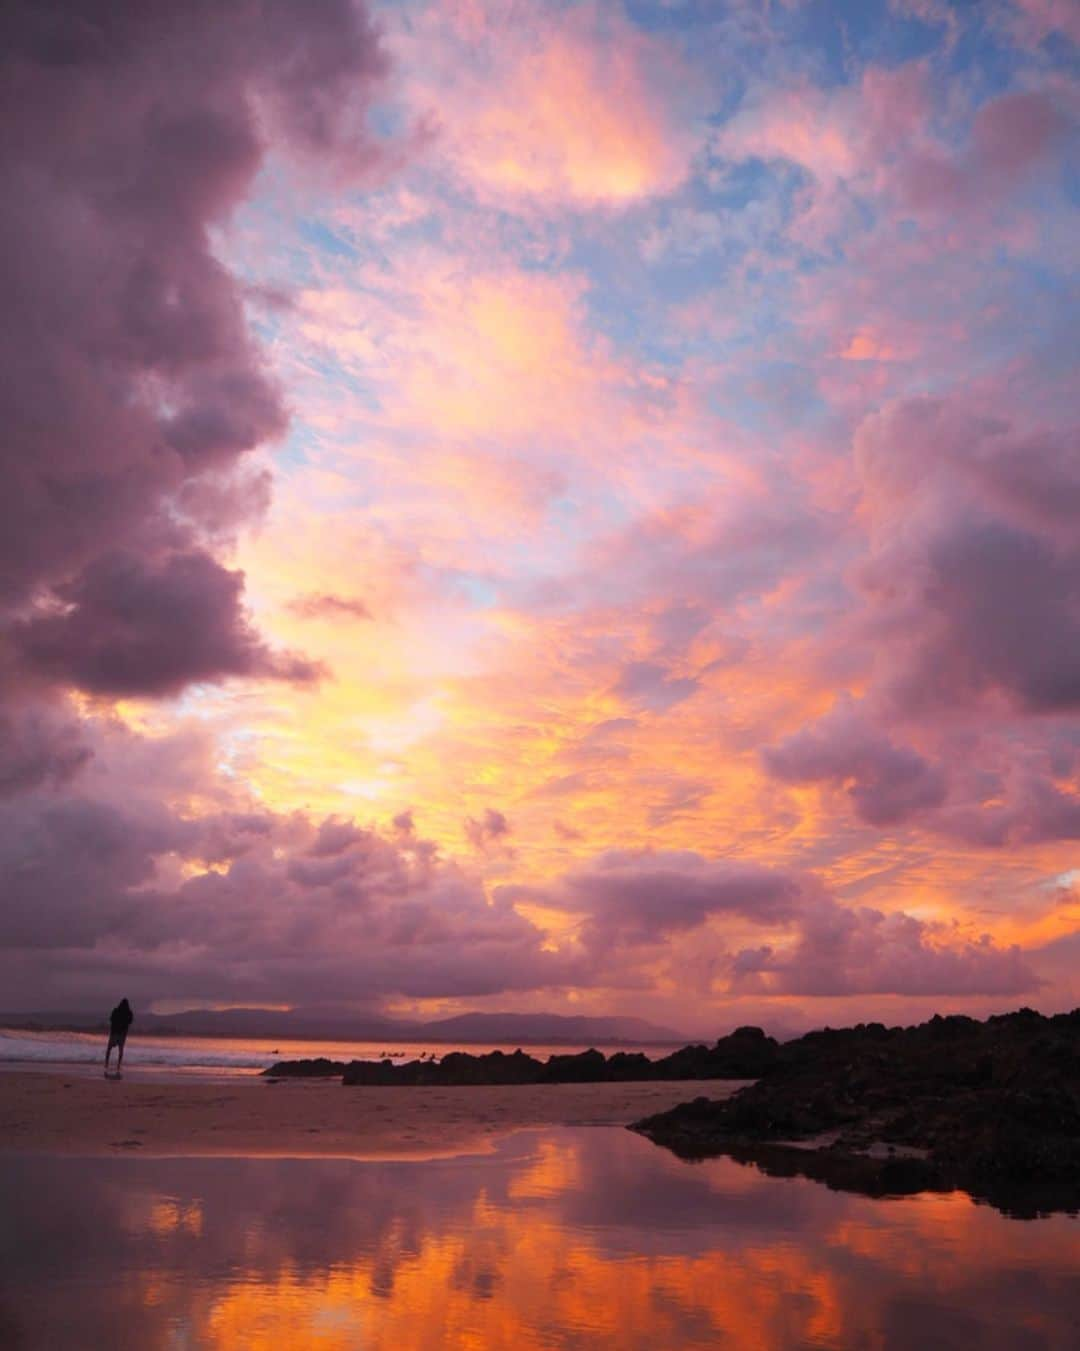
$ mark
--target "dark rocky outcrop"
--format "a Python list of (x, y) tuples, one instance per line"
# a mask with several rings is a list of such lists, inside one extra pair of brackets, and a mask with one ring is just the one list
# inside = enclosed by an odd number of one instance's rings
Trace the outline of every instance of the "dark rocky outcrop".
[(263, 1077), (275, 1078), (290, 1077), (308, 1078), (341, 1076), (346, 1068), (345, 1062), (321, 1058), (277, 1062), (262, 1072)]
[(782, 1052), (780, 1044), (756, 1026), (741, 1026), (728, 1036), (720, 1039), (713, 1046), (695, 1045), (687, 1046), (657, 1062), (658, 1073), (654, 1077), (668, 1079), (705, 1079), (722, 1078), (753, 1079), (769, 1073), (779, 1063)]
[(342, 1081), (348, 1085), (428, 1084), (432, 1085), (525, 1084), (681, 1080), (744, 1079), (758, 1076), (775, 1061), (779, 1045), (757, 1028), (742, 1028), (711, 1046), (689, 1046), (655, 1061), (640, 1053), (617, 1052), (609, 1057), (592, 1048), (577, 1054), (556, 1054), (543, 1061), (518, 1050), (511, 1054), (498, 1051), (477, 1055), (455, 1051), (436, 1061), (415, 1060), (399, 1066), (388, 1062), (353, 1061), (345, 1070)]
[[(1049, 1208), (1075, 1210), (1080, 1202), (1080, 1010), (1048, 1018), (1026, 1009), (980, 1022), (964, 1017), (937, 1017), (917, 1027), (889, 1029), (879, 1024), (816, 1032), (780, 1047), (773, 1066), (759, 1081), (721, 1102), (701, 1097), (631, 1127), (689, 1159), (726, 1153), (769, 1170), (814, 1176), (834, 1186), (880, 1194), (960, 1187), (1015, 1214)], [(814, 1151), (790, 1145), (825, 1136)]]
[(512, 1085), (538, 1082), (543, 1063), (519, 1050), (511, 1054), (497, 1051), (477, 1056), (461, 1052), (452, 1052), (437, 1060), (414, 1060), (398, 1065), (390, 1061), (353, 1061), (344, 1068), (343, 1083), (347, 1085), (382, 1086)]
[(279, 1062), (263, 1073), (273, 1078), (341, 1074), (346, 1085), (388, 1086), (436, 1085), (441, 1086), (687, 1080), (744, 1079), (760, 1077), (777, 1063), (782, 1048), (759, 1028), (743, 1026), (710, 1046), (693, 1044), (654, 1061), (642, 1053), (617, 1052), (608, 1057), (593, 1048), (577, 1054), (554, 1054), (544, 1061), (517, 1050), (511, 1054), (498, 1051), (475, 1055), (465, 1052), (452, 1052), (438, 1059), (416, 1059), (399, 1065), (387, 1059), (375, 1061), (353, 1061), (347, 1065), (323, 1060)]

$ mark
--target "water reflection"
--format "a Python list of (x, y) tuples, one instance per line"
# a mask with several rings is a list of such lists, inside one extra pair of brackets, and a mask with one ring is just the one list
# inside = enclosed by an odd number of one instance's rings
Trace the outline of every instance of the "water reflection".
[(416, 1163), (354, 1163), (336, 1160), (118, 1159), (7, 1159), (0, 1162), (0, 1346), (15, 1348), (250, 1348), (399, 1351), (415, 1348), (755, 1348), (1072, 1348), (1080, 1312), (1080, 1225), (1064, 1215), (1019, 1225), (959, 1194), (884, 1202), (833, 1192), (801, 1179), (772, 1179), (724, 1159), (690, 1166), (623, 1130), (531, 1132), (508, 1139), (494, 1155)]

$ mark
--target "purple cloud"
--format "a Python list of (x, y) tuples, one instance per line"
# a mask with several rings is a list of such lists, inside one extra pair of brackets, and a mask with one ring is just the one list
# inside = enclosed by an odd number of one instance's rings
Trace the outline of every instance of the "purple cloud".
[(612, 691), (629, 705), (661, 713), (692, 696), (700, 686), (698, 680), (690, 677), (674, 677), (664, 665), (656, 662), (640, 660), (629, 662), (625, 665)]
[(464, 831), (466, 838), (473, 849), (480, 853), (485, 853), (494, 849), (508, 850), (507, 838), (511, 833), (511, 826), (505, 814), (498, 810), (489, 807), (485, 809), (483, 816), (478, 819), (470, 817), (464, 822)]
[(115, 696), (173, 694), (192, 682), (218, 680), (231, 676), (265, 676), (305, 682), (318, 678), (321, 668), (301, 657), (273, 652), (259, 637), (242, 609), (243, 573), (226, 570), (204, 551), (175, 552), (158, 561), (120, 553), (99, 556), (73, 581), (54, 588), (54, 598), (67, 608), (59, 612), (46, 612), (12, 626), (10, 641), (26, 665), (46, 677), (75, 685), (91, 693)]
[(48, 786), (59, 787), (73, 778), (92, 758), (94, 752), (84, 742), (79, 724), (72, 720), (60, 720), (38, 709), (29, 709), (18, 713), (0, 714), (0, 798)]
[[(6, 187), (0, 212), (0, 270), (5, 306), (0, 336), (3, 501), (0, 505), (0, 616), (19, 619), (18, 642), (37, 671), (102, 693), (158, 693), (256, 667), (285, 679), (309, 677), (305, 664), (269, 657), (241, 617), (240, 586), (207, 552), (226, 515), (232, 522), (266, 504), (266, 480), (235, 475), (241, 457), (286, 429), (285, 407), (247, 331), (243, 290), (213, 253), (210, 234), (244, 198), (265, 155), (268, 138), (299, 156), (316, 155), (359, 170), (379, 154), (363, 123), (366, 105), (387, 64), (362, 7), (340, 0), (299, 7), (277, 0), (248, 0), (226, 7), (199, 0), (180, 8), (131, 2), (102, 6), (77, 0), (11, 0), (0, 17), (0, 152)], [(58, 607), (58, 617), (24, 619), (27, 603)], [(173, 610), (154, 614), (151, 598)], [(90, 653), (75, 650), (91, 634)]]
[(148, 802), (122, 807), (86, 798), (27, 797), (0, 807), (0, 885), (6, 898), (6, 945), (0, 959), (6, 988), (32, 1003), (34, 982), (47, 979), (69, 995), (121, 977), (140, 998), (205, 998), (215, 990), (238, 1000), (297, 1001), (357, 998), (475, 996), (561, 984), (584, 973), (581, 958), (545, 949), (543, 933), (506, 903), (490, 904), (478, 882), (439, 858), (430, 843), (398, 832), (383, 834), (337, 818), (316, 822), (300, 814), (224, 813), (189, 819)]
[(713, 915), (732, 915), (761, 924), (786, 923), (796, 915), (802, 903), (805, 884), (793, 876), (751, 863), (711, 861), (696, 853), (668, 851), (612, 851), (595, 858), (589, 866), (568, 872), (560, 885), (544, 893), (544, 903), (582, 916), (582, 940), (589, 951), (600, 952), (616, 946), (654, 944), (670, 935), (700, 927)]
[(904, 912), (885, 913), (868, 907), (848, 908), (821, 897), (808, 906), (798, 922), (796, 942), (784, 951), (768, 945), (739, 951), (732, 960), (732, 986), (735, 991), (820, 997), (877, 994), (928, 996), (1019, 995), (1038, 989), (1042, 984), (1018, 946), (1000, 947), (986, 934), (977, 939), (935, 943), (935, 928)]
[(996, 205), (1045, 166), (1068, 133), (1070, 121), (1062, 107), (1050, 95), (1040, 92), (1011, 92), (982, 105), (973, 121), (970, 148), (954, 157), (922, 149), (902, 158), (895, 178), (902, 204), (909, 208), (970, 214)]
[(975, 417), (940, 401), (911, 399), (868, 419), (857, 435), (856, 449), (873, 521), (872, 549), (858, 576), (872, 605), (877, 637), (888, 641), (893, 665), (887, 683), (896, 705), (914, 711), (1002, 695), (1021, 712), (1062, 712), (1080, 707), (1080, 544), (1063, 515), (1080, 490), (1080, 458), (1068, 441), (1020, 436), (1000, 422)]
[(762, 760), (770, 775), (791, 784), (828, 783), (845, 788), (858, 818), (878, 827), (897, 823), (944, 803), (947, 789), (945, 773), (911, 749), (897, 746), (891, 739), (874, 729), (851, 703), (839, 705), (825, 717), (762, 752)]

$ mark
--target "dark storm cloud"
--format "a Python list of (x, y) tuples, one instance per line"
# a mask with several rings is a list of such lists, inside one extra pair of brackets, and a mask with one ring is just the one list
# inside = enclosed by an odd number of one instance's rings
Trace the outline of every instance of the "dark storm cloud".
[(103, 693), (160, 693), (233, 673), (307, 679), (309, 666), (270, 654), (254, 635), (243, 611), (240, 579), (211, 557), (212, 537), (266, 503), (266, 479), (236, 477), (238, 460), (287, 426), (283, 403), (245, 327), (243, 290), (212, 253), (210, 234), (247, 194), (270, 140), (299, 156), (329, 158), (339, 174), (368, 169), (379, 153), (363, 126), (366, 102), (386, 63), (362, 8), (340, 0), (297, 5), (281, 0), (97, 3), (86, 0), (11, 0), (0, 15), (0, 155), (6, 184), (0, 211), (0, 278), (5, 304), (0, 329), (0, 460), (6, 488), (0, 503), (0, 613), (19, 618), (16, 647), (38, 676)]

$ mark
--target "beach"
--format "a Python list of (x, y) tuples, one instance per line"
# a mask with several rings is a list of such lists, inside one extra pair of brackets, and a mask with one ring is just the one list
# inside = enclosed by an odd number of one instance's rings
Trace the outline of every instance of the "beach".
[(328, 1351), (433, 1351), (465, 1345), (492, 1351), (550, 1351), (550, 1347), (757, 1351), (878, 1345), (909, 1351), (917, 1348), (1070, 1351), (1076, 1339), (1078, 1236), (1074, 1218), (1058, 1215), (1021, 1224), (959, 1193), (882, 1201), (717, 1158), (691, 1164), (622, 1127), (696, 1095), (731, 1095), (738, 1080), (457, 1087), (345, 1087), (335, 1080), (115, 1081), (51, 1069), (0, 1073), (0, 1259), (7, 1278), (0, 1300), (0, 1342), (7, 1346), (263, 1351), (280, 1346)]
[(249, 1078), (222, 1083), (109, 1080), (60, 1071), (11, 1071), (0, 1075), (0, 1151), (92, 1156), (106, 1155), (397, 1158), (429, 1158), (489, 1150), (498, 1138), (516, 1130), (546, 1126), (622, 1126), (702, 1094), (716, 1099), (736, 1091), (739, 1081), (713, 1081), (448, 1087), (343, 1087), (339, 1081), (298, 1081)]

